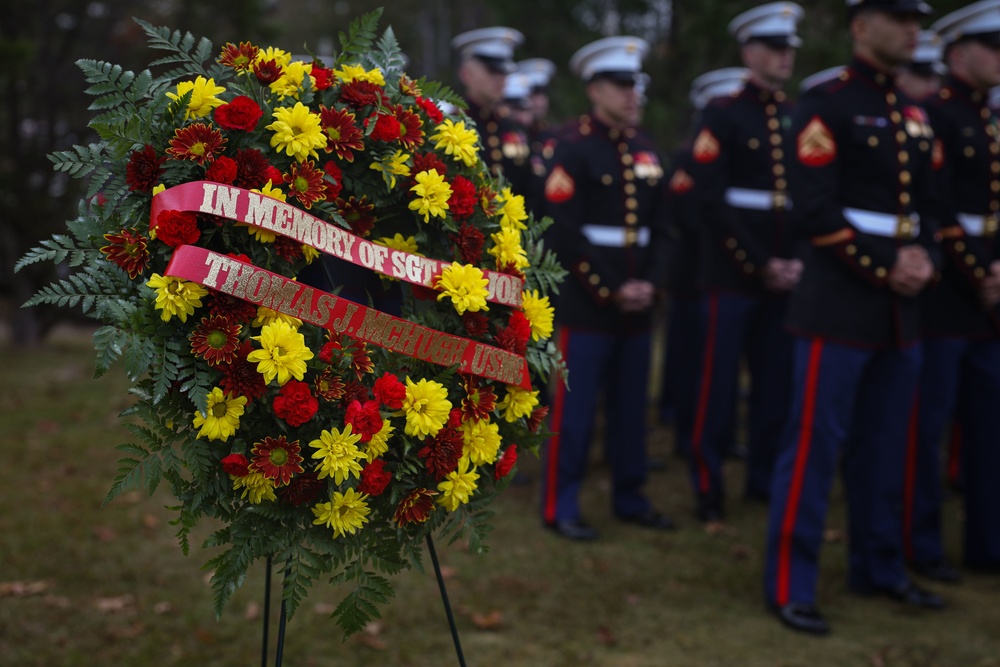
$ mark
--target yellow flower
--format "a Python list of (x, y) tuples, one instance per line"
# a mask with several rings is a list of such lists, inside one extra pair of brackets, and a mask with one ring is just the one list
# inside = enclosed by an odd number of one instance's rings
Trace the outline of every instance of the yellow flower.
[(405, 163), (412, 157), (401, 150), (397, 150), (392, 156), (372, 163), (369, 168), (381, 172), (385, 181), (388, 185), (390, 189), (396, 187), (396, 176), (410, 176), (410, 167)]
[(265, 384), (277, 379), (278, 384), (283, 386), (293, 377), (297, 380), (302, 380), (306, 370), (306, 361), (313, 358), (313, 353), (305, 344), (303, 335), (285, 321), (277, 320), (262, 327), (261, 335), (251, 338), (261, 343), (261, 349), (252, 351), (246, 358), (251, 362), (258, 362), (257, 371), (264, 376)]
[(449, 207), (448, 201), (452, 193), (451, 187), (444, 178), (434, 169), (419, 172), (415, 177), (416, 184), (409, 190), (416, 195), (415, 199), (409, 203), (409, 209), (416, 211), (418, 215), (422, 215), (425, 223), (429, 221), (429, 215), (444, 218)]
[(152, 191), (152, 195), (156, 195), (166, 190), (166, 185), (161, 183), (153, 187)]
[[(246, 228), (249, 234), (262, 243), (273, 243), (277, 236), (275, 232), (237, 221), (236, 226), (241, 226)], [(287, 195), (280, 189), (272, 185), (271, 181), (268, 181), (261, 189), (252, 189), (251, 191), (283, 202), (287, 201)]]
[(199, 75), (194, 82), (186, 81), (178, 83), (176, 87), (176, 93), (167, 92), (166, 95), (173, 100), (178, 100), (190, 91), (191, 95), (185, 114), (184, 119), (205, 117), (215, 108), (224, 104), (224, 101), (215, 96), (226, 91), (224, 87), (217, 86), (212, 78), (206, 79)]
[(233, 478), (234, 485), (234, 490), (243, 489), (241, 497), (246, 498), (253, 504), (259, 504), (265, 500), (270, 501), (276, 501), (277, 499), (274, 490), (274, 481), (267, 478), (260, 472), (252, 471), (246, 475)]
[(340, 70), (334, 70), (334, 73), (340, 81), (344, 83), (356, 81), (373, 83), (381, 86), (385, 86), (385, 81), (382, 73), (378, 68), (366, 71), (359, 63), (353, 65), (344, 65)]
[(389, 419), (384, 419), (382, 427), (379, 432), (373, 435), (367, 444), (364, 454), (368, 462), (370, 462), (386, 453), (388, 449), (388, 441), (391, 437), (395, 429), (391, 424)]
[(274, 47), (267, 47), (269, 48), (259, 50), (258, 55), (253, 64), (256, 64), (266, 61), (275, 60), (276, 64), (282, 67), (286, 66), (293, 60), (290, 52)]
[(488, 253), (496, 258), (497, 269), (512, 265), (518, 270), (530, 266), (524, 249), (521, 244), (521, 233), (514, 227), (502, 227), (499, 232), (490, 235), (495, 245), (489, 249)]
[(452, 119), (446, 119), (435, 128), (435, 132), (429, 139), (435, 142), (434, 147), (438, 149), (444, 149), (445, 153), (453, 156), (453, 160), (464, 162), (465, 166), (474, 167), (478, 161), (478, 148), (479, 136), (475, 129), (467, 129), (463, 120), (455, 124)]
[(437, 487), (442, 495), (435, 501), (450, 511), (455, 511), (459, 506), (468, 502), (477, 487), (476, 481), (479, 477), (475, 467), (469, 470), (469, 461), (466, 457), (459, 461), (457, 469), (449, 474)]
[(318, 258), (320, 254), (318, 250), (311, 246), (304, 244), (301, 246), (304, 258), (307, 264), (310, 264)]
[(464, 265), (454, 262), (449, 266), (445, 267), (437, 281), (437, 288), (442, 292), (436, 297), (439, 301), (445, 298), (451, 298), (454, 307), (460, 315), (467, 311), (476, 312), (482, 310), (488, 310), (486, 299), (488, 295), (488, 280), (480, 269), (470, 264)]
[(447, 398), (447, 389), (442, 385), (434, 381), (422, 379), (416, 384), (407, 376), (406, 381), (406, 396), (403, 403), (403, 409), (406, 417), (405, 434), (423, 437), (427, 436), (434, 437), (447, 421), (452, 405)]
[(306, 80), (310, 81), (310, 86), (314, 85), (311, 75), (311, 64), (300, 61), (293, 61), (282, 67), (282, 75), (269, 85), (270, 90), (282, 100), (286, 97), (293, 97), (298, 99), (300, 93), (304, 88), (304, 84)]
[(218, 440), (227, 441), (230, 436), (235, 434), (240, 425), (240, 417), (243, 413), (248, 399), (244, 396), (233, 397), (228, 394), (224, 394), (221, 388), (215, 387), (208, 395), (207, 407), (205, 416), (196, 410), (193, 422), (193, 426), (200, 429), (197, 438), (206, 437), (209, 441)]
[(522, 303), (523, 311), (531, 325), (531, 334), (533, 340), (547, 339), (553, 332), (554, 309), (550, 304), (548, 295), (540, 298), (538, 290), (522, 291)]
[(162, 311), (161, 316), (162, 321), (167, 322), (176, 315), (182, 322), (186, 322), (187, 317), (193, 314), (195, 309), (202, 306), (201, 298), (207, 296), (208, 292), (201, 286), (196, 283), (177, 278), (153, 273), (146, 284), (157, 292), (154, 308)]
[(277, 321), (284, 321), (292, 327), (296, 329), (302, 325), (302, 321), (292, 316), (284, 314), (263, 306), (258, 306), (256, 317), (252, 322), (252, 326), (257, 327), (262, 327)]
[(344, 493), (336, 491), (332, 494), (330, 502), (317, 504), (312, 509), (315, 516), (314, 525), (323, 525), (334, 530), (334, 538), (349, 534), (354, 534), (367, 522), (370, 509), (367, 504), (367, 495), (357, 493), (354, 488), (350, 488)]
[(508, 187), (503, 189), (497, 200), (501, 205), (499, 212), (502, 216), (500, 222), (501, 227), (505, 229), (512, 228), (518, 230), (523, 230), (528, 227), (524, 224), (528, 217), (526, 212), (524, 199), (522, 195), (516, 195), (512, 194), (511, 189)]
[(317, 149), (324, 148), (327, 143), (327, 136), (322, 129), (320, 115), (312, 112), (300, 102), (296, 102), (294, 107), (280, 107), (273, 111), (274, 122), (265, 128), (274, 132), (269, 144), (279, 153), (283, 152), (301, 162), (308, 157), (318, 158)]
[(421, 256), (424, 256), (418, 252), (419, 249), (414, 236), (404, 237), (400, 233), (396, 233), (393, 237), (383, 237), (374, 241), (375, 243), (394, 249)]
[(318, 450), (312, 453), (312, 458), (320, 460), (315, 469), (318, 473), (318, 478), (322, 479), (329, 476), (333, 479), (335, 484), (339, 485), (351, 476), (358, 478), (362, 470), (359, 460), (366, 458), (357, 446), (362, 434), (353, 434), (351, 425), (347, 424), (342, 432), (335, 428), (322, 431), (319, 439), (313, 440), (308, 444)]
[(496, 461), (501, 443), (501, 438), (498, 425), (485, 419), (463, 422), (461, 428), (464, 443), (463, 450), (463, 457), (467, 457), (474, 466), (492, 463)]
[(504, 398), (498, 405), (498, 409), (503, 410), (504, 419), (509, 422), (514, 422), (519, 418), (529, 416), (538, 404), (539, 390), (529, 391), (515, 385), (506, 385), (507, 393)]

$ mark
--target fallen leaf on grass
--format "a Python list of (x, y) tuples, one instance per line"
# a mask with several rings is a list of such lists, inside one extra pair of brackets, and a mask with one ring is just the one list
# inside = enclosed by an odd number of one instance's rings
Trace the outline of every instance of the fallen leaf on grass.
[(606, 646), (613, 646), (617, 644), (617, 639), (614, 633), (606, 626), (600, 626), (597, 630), (597, 637), (599, 642)]
[(24, 582), (20, 581), (12, 581), (10, 582), (0, 582), (0, 597), (22, 597), (36, 595), (46, 591), (50, 587), (51, 583), (47, 581)]
[(494, 631), (500, 629), (503, 623), (503, 616), (500, 610), (494, 610), (488, 613), (472, 612), (470, 619), (477, 629), (481, 630)]
[(94, 605), (98, 610), (107, 613), (121, 612), (129, 610), (134, 604), (135, 600), (134, 596), (130, 594), (114, 597), (94, 598)]

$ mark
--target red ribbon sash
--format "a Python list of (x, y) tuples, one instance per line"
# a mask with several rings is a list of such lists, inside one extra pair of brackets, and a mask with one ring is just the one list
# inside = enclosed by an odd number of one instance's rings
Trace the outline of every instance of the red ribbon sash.
[(398, 353), (447, 367), (457, 366), (460, 371), (531, 390), (531, 384), (526, 359), (511, 352), (425, 327), (332, 295), (243, 261), (196, 246), (185, 245), (175, 249), (165, 275), (196, 282), (204, 286), (322, 327), (351, 336)]
[[(338, 226), (326, 222), (296, 207), (271, 197), (244, 189), (207, 181), (194, 181), (172, 187), (153, 196), (149, 226), (154, 227), (160, 211), (171, 210), (207, 213), (243, 223), (285, 236), (330, 255), (409, 283), (434, 288), (436, 278), (449, 263), (386, 247), (362, 238)], [(488, 282), (488, 301), (518, 308), (522, 305), (523, 280), (497, 271), (483, 270)]]

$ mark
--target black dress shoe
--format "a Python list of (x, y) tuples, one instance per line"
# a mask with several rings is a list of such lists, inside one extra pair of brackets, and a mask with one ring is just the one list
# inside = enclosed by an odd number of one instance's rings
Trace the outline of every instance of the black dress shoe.
[(913, 563), (910, 568), (918, 575), (927, 579), (945, 583), (956, 583), (960, 581), (961, 577), (960, 572), (944, 558), (930, 563)]
[(659, 530), (672, 530), (676, 527), (674, 521), (668, 517), (654, 510), (650, 509), (644, 513), (633, 516), (620, 516), (619, 519), (624, 522), (636, 525), (645, 528)]
[(797, 631), (815, 635), (827, 635), (830, 629), (826, 620), (813, 605), (792, 602), (777, 608), (775, 612), (784, 625)]
[(546, 527), (563, 537), (570, 540), (579, 541), (592, 541), (598, 539), (598, 532), (587, 523), (581, 519), (573, 519), (550, 522), (546, 522)]
[(702, 521), (706, 523), (719, 522), (724, 520), (725, 516), (721, 501), (717, 498), (705, 496), (698, 496), (697, 501), (696, 515)]
[(943, 609), (945, 605), (944, 599), (937, 594), (920, 587), (911, 581), (907, 581), (895, 588), (882, 591), (889, 597), (899, 602), (909, 606), (925, 609), (938, 610)]

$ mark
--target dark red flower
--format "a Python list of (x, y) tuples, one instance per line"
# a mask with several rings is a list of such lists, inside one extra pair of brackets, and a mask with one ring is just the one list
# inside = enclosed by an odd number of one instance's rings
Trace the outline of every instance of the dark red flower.
[(260, 189), (268, 182), (266, 174), (270, 164), (261, 152), (257, 149), (241, 149), (236, 153), (237, 175), (233, 185), (247, 189)]
[(286, 421), (290, 426), (297, 427), (309, 421), (317, 413), (319, 406), (318, 399), (312, 395), (308, 383), (292, 379), (282, 386), (273, 402), (273, 409), (276, 416)]
[(251, 463), (251, 467), (260, 473), (267, 479), (273, 480), (275, 486), (286, 485), (291, 481), (293, 475), (303, 473), (301, 447), (298, 440), (290, 442), (283, 435), (276, 438), (266, 437), (262, 440), (254, 443), (252, 450), (254, 457)]
[(468, 264), (478, 265), (482, 259), (482, 255), (485, 239), (484, 233), (477, 228), (463, 221), (460, 226), (457, 234), (449, 234), (449, 238), (456, 244), (458, 250), (457, 254), (461, 261)]
[(367, 387), (359, 382), (354, 380), (348, 380), (345, 385), (343, 395), (341, 400), (344, 407), (349, 406), (352, 402), (357, 401), (362, 403), (368, 401), (371, 396)]
[(488, 318), (482, 312), (478, 312), (467, 311), (463, 316), (463, 326), (468, 335), (475, 338), (483, 337), (488, 331)]
[(243, 341), (240, 348), (238, 357), (231, 363), (221, 368), (223, 375), (219, 382), (221, 389), (234, 396), (244, 396), (250, 401), (262, 397), (266, 391), (266, 386), (261, 373), (257, 372), (257, 364), (247, 360), (247, 356), (255, 349), (250, 341)]
[(109, 260), (128, 273), (129, 277), (134, 280), (148, 267), (149, 257), (146, 238), (135, 230), (122, 229), (116, 234), (105, 234), (104, 238), (109, 244), (99, 249)]
[(202, 123), (195, 123), (188, 126), (176, 129), (173, 138), (170, 139), (167, 154), (174, 159), (195, 161), (200, 165), (213, 160), (220, 155), (225, 147), (227, 140), (218, 129)]
[(352, 195), (346, 200), (340, 198), (336, 199), (335, 203), (341, 215), (356, 235), (364, 237), (368, 236), (377, 219), (373, 214), (375, 209), (374, 204), (368, 201), (367, 196), (363, 194), (359, 200)]
[(512, 313), (507, 326), (502, 329), (496, 334), (495, 339), (498, 346), (509, 351), (519, 355), (524, 355), (526, 352), (527, 345), (531, 332), (531, 324), (520, 310), (515, 310)]
[(455, 220), (462, 221), (472, 215), (478, 205), (478, 201), (475, 184), (461, 175), (456, 175), (452, 180), (451, 184), (452, 194), (448, 201), (449, 207), (449, 212)]
[(406, 386), (393, 374), (387, 372), (375, 381), (373, 391), (375, 398), (382, 404), (392, 410), (397, 410), (401, 409), (406, 395)]
[(239, 477), (246, 476), (249, 472), (249, 460), (243, 454), (233, 453), (221, 459), (221, 464), (224, 470), (227, 474)]
[(344, 422), (351, 425), (353, 434), (361, 434), (361, 442), (369, 442), (373, 436), (379, 432), (384, 424), (379, 411), (379, 402), (372, 400), (362, 402), (354, 399), (347, 407), (344, 418)]
[(524, 355), (526, 352), (526, 345), (522, 343), (514, 332), (505, 327), (498, 332), (494, 337), (496, 345), (500, 348), (517, 355)]
[(508, 327), (517, 337), (521, 341), (526, 345), (531, 335), (531, 326), (530, 322), (521, 310), (514, 310), (511, 314), (508, 323)]
[(328, 402), (340, 400), (343, 396), (345, 391), (345, 385), (341, 378), (337, 375), (329, 368), (325, 368), (316, 377), (314, 381), (314, 388), (318, 396)]
[(464, 421), (478, 421), (489, 418), (490, 413), (496, 408), (496, 395), (491, 385), (480, 386), (480, 381), (475, 375), (464, 375), (463, 386), (466, 394), (461, 400), (461, 412)]
[(325, 175), (326, 197), (327, 200), (333, 200), (339, 197), (343, 186), (343, 176), (342, 171), (334, 161), (330, 160), (323, 165), (323, 171)]
[(425, 301), (435, 301), (440, 293), (436, 289), (414, 284), (410, 286), (414, 297), (418, 300)]
[[(401, 135), (401, 130), (400, 123), (394, 115), (382, 114), (374, 114), (374, 128), (371, 132), (370, 136), (376, 140), (385, 142), (398, 141)], [(372, 116), (365, 119), (364, 124), (366, 129), (370, 127)]]
[(448, 425), (439, 430), (433, 438), (426, 439), (424, 447), (418, 451), (418, 456), (424, 460), (427, 471), (438, 481), (442, 480), (450, 473), (457, 469), (458, 464), (463, 452), (464, 442), (462, 433), (453, 426)]
[(282, 74), (282, 67), (278, 65), (275, 59), (264, 61), (260, 61), (254, 65), (253, 70), (256, 77), (261, 85), (268, 86), (279, 79)]
[(211, 297), (208, 304), (210, 316), (224, 317), (231, 322), (242, 324), (247, 324), (256, 317), (257, 307), (252, 303), (221, 292), (210, 290)]
[(414, 163), (410, 173), (416, 174), (433, 169), (443, 176), (447, 176), (447, 167), (437, 154), (432, 152), (415, 153), (413, 157)]
[(247, 42), (241, 42), (238, 46), (232, 43), (225, 44), (217, 61), (224, 66), (229, 67), (238, 72), (245, 72), (250, 70), (259, 53), (259, 47)]
[(549, 412), (550, 408), (546, 405), (538, 405), (532, 412), (527, 421), (527, 426), (530, 432), (534, 433), (538, 431)]
[(341, 85), (341, 101), (355, 109), (361, 109), (368, 106), (379, 105), (386, 106), (389, 102), (383, 90), (379, 85), (370, 82), (355, 80)]
[(157, 157), (154, 147), (147, 144), (143, 149), (132, 152), (126, 165), (126, 183), (131, 191), (149, 192), (158, 182), (160, 177), (164, 172), (162, 166), (167, 156)]
[(235, 360), (239, 353), (240, 343), (239, 335), (242, 328), (241, 324), (230, 322), (226, 317), (211, 316), (202, 318), (189, 335), (192, 353), (197, 357), (203, 359), (210, 365), (228, 364)]
[(328, 136), (327, 144), (325, 148), (326, 152), (333, 152), (340, 158), (353, 163), (354, 152), (364, 150), (363, 135), (361, 130), (355, 123), (355, 115), (349, 111), (326, 107), (320, 105), (320, 119), (322, 130)]
[(197, 214), (192, 212), (168, 209), (160, 212), (157, 217), (154, 229), (158, 240), (172, 247), (193, 244), (200, 238), (200, 231), (197, 224)]
[(301, 243), (289, 237), (277, 236), (272, 244), (277, 255), (287, 262), (292, 263), (303, 259), (304, 255)]
[(292, 478), (289, 485), (278, 489), (278, 494), (281, 499), (290, 504), (296, 506), (312, 505), (318, 500), (325, 487), (325, 480), (319, 480), (315, 471), (308, 470)]
[(427, 520), (434, 507), (434, 497), (436, 493), (425, 488), (419, 488), (412, 491), (400, 501), (394, 514), (394, 519), (399, 526), (403, 527), (411, 523), (421, 523)]
[(320, 351), (319, 356), (320, 361), (326, 364), (332, 364), (334, 360), (335, 355), (339, 357), (342, 352), (342, 347), (339, 339), (337, 340), (330, 340), (323, 344)]
[(376, 496), (380, 495), (384, 492), (392, 478), (392, 474), (384, 469), (385, 464), (384, 460), (376, 458), (365, 466), (362, 470), (360, 476), (360, 482), (357, 490), (361, 493)]
[(359, 340), (353, 340), (343, 351), (350, 356), (350, 363), (352, 368), (355, 372), (359, 381), (364, 374), (373, 373), (374, 369), (374, 365), (368, 352), (366, 343)]
[(288, 173), (283, 176), (283, 181), (288, 187), (288, 196), (299, 201), (307, 210), (311, 208), (312, 204), (327, 199), (327, 186), (324, 180), (324, 171), (317, 169), (313, 160), (305, 162), (294, 162), (290, 165)]
[(432, 101), (423, 97), (418, 97), (414, 100), (428, 116), (435, 125), (442, 123), (444, 119), (443, 113), (437, 105)]
[(213, 113), (216, 123), (224, 129), (231, 130), (240, 130), (248, 132), (254, 131), (259, 121), (263, 117), (263, 112), (257, 103), (247, 96), (239, 95), (229, 103), (215, 108)]
[(238, 168), (236, 161), (226, 156), (220, 156), (214, 160), (206, 171), (205, 179), (213, 182), (225, 184), (233, 184), (237, 176)]
[(517, 444), (511, 444), (503, 453), (495, 465), (494, 474), (494, 479), (499, 480), (508, 475), (516, 464), (517, 458)]
[(417, 113), (400, 105), (396, 105), (395, 110), (395, 115), (400, 127), (398, 139), (407, 149), (411, 150), (424, 143), (423, 122)]

